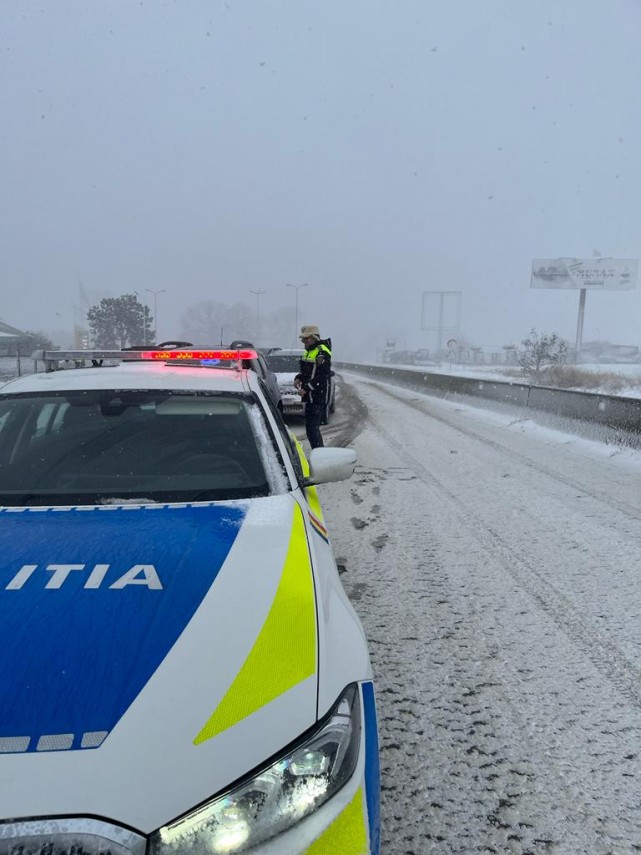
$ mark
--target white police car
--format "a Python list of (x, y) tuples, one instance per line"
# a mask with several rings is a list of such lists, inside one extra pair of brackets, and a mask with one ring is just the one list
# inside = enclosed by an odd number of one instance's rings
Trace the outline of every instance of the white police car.
[(314, 484), (350, 477), (356, 460), (352, 450), (331, 448), (313, 450), (308, 464), (253, 371), (216, 367), (220, 360), (250, 358), (242, 352), (44, 353), (49, 368), (58, 359), (130, 360), (100, 367), (44, 372), (10, 382), (0, 390), (0, 692), (0, 855), (36, 853), (59, 855), (214, 853), (375, 853), (379, 851), (379, 775), (376, 716), (371, 669), (363, 630), (341, 586)]

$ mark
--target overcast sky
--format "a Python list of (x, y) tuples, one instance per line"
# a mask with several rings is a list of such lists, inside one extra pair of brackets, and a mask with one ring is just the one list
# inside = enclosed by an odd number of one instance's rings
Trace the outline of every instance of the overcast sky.
[[(522, 340), (532, 326), (575, 338), (579, 292), (529, 289), (531, 259), (562, 256), (636, 258), (641, 254), (641, 73), (641, 2), (634, 0), (323, 0), (0, 0), (0, 245), (1, 319), (22, 329), (71, 327), (80, 281), (91, 293), (119, 294), (158, 289), (159, 337), (175, 336), (184, 307), (205, 299), (255, 304), (251, 290), (264, 290), (260, 310), (293, 309), (294, 293), (285, 283), (301, 284), (299, 323), (318, 323), (344, 353), (381, 345), (387, 336), (411, 346), (434, 346), (434, 333), (421, 331), (421, 299), (423, 291), (462, 291), (461, 337), (484, 347)], [(641, 345), (641, 289), (631, 292), (587, 293), (584, 337)]]

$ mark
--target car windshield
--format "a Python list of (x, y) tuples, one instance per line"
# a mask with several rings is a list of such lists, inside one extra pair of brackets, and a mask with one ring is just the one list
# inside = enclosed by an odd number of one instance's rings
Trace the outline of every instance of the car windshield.
[(148, 391), (112, 391), (103, 390), (59, 394), (0, 395), (0, 503), (4, 505), (69, 505), (111, 503), (118, 501), (158, 502), (223, 500), (268, 495), (271, 490), (259, 447), (266, 445), (255, 433), (261, 423), (256, 404), (244, 396)]
[(266, 360), (269, 367), (274, 373), (298, 372), (300, 368), (300, 362), (301, 356), (297, 354), (286, 354), (277, 353), (266, 356)]

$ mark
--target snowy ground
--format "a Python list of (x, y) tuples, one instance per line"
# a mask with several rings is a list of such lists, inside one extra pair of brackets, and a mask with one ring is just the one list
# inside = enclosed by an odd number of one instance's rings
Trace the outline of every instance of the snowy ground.
[(353, 480), (320, 488), (335, 553), (347, 563), (343, 581), (368, 633), (377, 686), (381, 733), (383, 851), (391, 855), (435, 853), (554, 853), (558, 855), (641, 852), (641, 489), (641, 452), (599, 444), (544, 428), (529, 421), (419, 394), (344, 373), (334, 426), (324, 429), (330, 443), (346, 439), (340, 404), (355, 392), (368, 408), (360, 413), (362, 431), (353, 442), (360, 460)]

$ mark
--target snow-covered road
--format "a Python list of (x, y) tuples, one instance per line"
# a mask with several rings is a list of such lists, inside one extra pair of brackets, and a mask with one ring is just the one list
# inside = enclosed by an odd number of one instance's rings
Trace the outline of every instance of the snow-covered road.
[[(347, 564), (343, 581), (368, 633), (377, 686), (381, 735), (383, 851), (391, 855), (435, 853), (633, 853), (641, 846), (641, 452), (593, 443), (510, 417), (426, 396), (344, 374), (343, 399), (353, 390), (366, 406), (361, 432), (352, 443), (360, 458), (353, 480), (320, 488), (335, 553)], [(339, 399), (337, 436), (341, 434)]]

